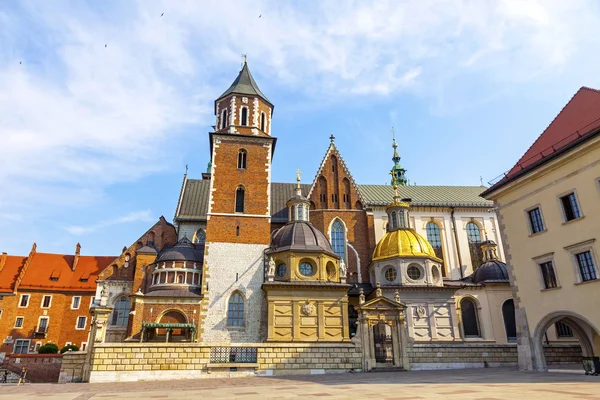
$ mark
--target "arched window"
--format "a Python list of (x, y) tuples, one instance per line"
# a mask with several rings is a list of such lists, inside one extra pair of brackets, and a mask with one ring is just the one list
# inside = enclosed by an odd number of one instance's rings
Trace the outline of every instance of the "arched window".
[(304, 220), (303, 215), (304, 206), (302, 205), (298, 205), (297, 208), (297, 219), (300, 221)]
[(517, 338), (516, 326), (515, 311), (514, 301), (512, 299), (505, 301), (502, 307), (503, 318), (508, 342), (516, 342)]
[[(440, 230), (439, 226), (434, 222), (428, 222), (426, 225), (427, 240), (431, 245), (437, 257), (443, 260), (444, 259), (443, 252)], [(445, 265), (442, 265), (442, 272), (443, 276), (447, 276), (446, 275)]]
[(332, 172), (334, 172), (335, 174), (337, 167), (337, 157), (333, 155), (332, 155), (331, 159), (332, 167)]
[(391, 213), (391, 225), (392, 229), (397, 229), (398, 227), (398, 223), (396, 215), (396, 213), (395, 211)]
[(239, 292), (234, 292), (231, 296), (228, 303), (227, 322), (227, 326), (243, 326), (244, 318), (244, 301), (242, 297)]
[(321, 208), (323, 209), (327, 209), (328, 208), (327, 203), (328, 199), (327, 195), (327, 183), (326, 179), (322, 176), (320, 176), (319, 179), (319, 188)]
[(238, 187), (236, 191), (236, 193), (235, 212), (242, 213), (244, 212), (244, 202), (245, 192), (243, 187)]
[(348, 178), (344, 178), (343, 181), (344, 192), (343, 195), (343, 200), (346, 205), (347, 208), (350, 208), (351, 201), (350, 192), (350, 182)]
[(241, 125), (243, 126), (247, 126), (248, 122), (248, 108), (246, 107), (242, 107), (241, 112)]
[(241, 149), (238, 154), (238, 159), (237, 168), (240, 169), (246, 169), (247, 159), (247, 152), (245, 149)]
[(129, 315), (130, 309), (130, 303), (129, 299), (125, 296), (121, 296), (115, 303), (112, 315), (111, 325), (116, 326), (122, 326), (126, 327), (128, 322)]
[(338, 218), (333, 224), (331, 230), (331, 237), (332, 247), (333, 251), (343, 259), (346, 260), (346, 248), (345, 231), (345, 227), (342, 222)]
[(152, 231), (151, 231), (148, 233), (147, 240), (146, 244), (150, 244), (153, 245), (155, 240), (155, 233)]
[(206, 240), (206, 234), (204, 230), (200, 228), (200, 229), (197, 230), (194, 235), (193, 242), (195, 244), (204, 245)]
[(264, 132), (266, 132), (265, 127), (266, 129), (266, 115), (263, 111), (261, 114), (261, 116), (260, 129)]
[(177, 283), (182, 284), (185, 282), (185, 279), (183, 274), (179, 274), (177, 279)]
[(399, 227), (402, 228), (407, 228), (407, 226), (405, 218), (405, 213), (403, 210), (399, 210), (401, 211), (398, 211), (399, 223)]
[(472, 263), (473, 270), (477, 269), (482, 263), (481, 241), (481, 234), (479, 226), (473, 222), (469, 222), (466, 226), (469, 245), (469, 249)]
[(473, 300), (467, 298), (463, 298), (460, 303), (461, 311), (461, 316), (463, 329), (463, 333), (465, 338), (469, 338), (480, 337), (481, 335), (480, 331), (476, 305)]
[(228, 114), (226, 109), (222, 111), (221, 125), (221, 129), (223, 129), (227, 127), (228, 126), (228, 122), (227, 120)]

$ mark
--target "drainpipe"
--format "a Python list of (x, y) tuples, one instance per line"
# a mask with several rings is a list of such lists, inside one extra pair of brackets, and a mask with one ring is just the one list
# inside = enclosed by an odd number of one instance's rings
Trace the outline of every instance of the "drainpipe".
[(451, 207), (451, 218), (452, 226), (454, 234), (454, 239), (457, 251), (458, 259), (459, 263), (459, 267), (461, 279), (464, 279), (464, 276), (462, 268), (462, 258), (459, 245), (455, 219), (454, 215), (455, 209), (454, 207)]

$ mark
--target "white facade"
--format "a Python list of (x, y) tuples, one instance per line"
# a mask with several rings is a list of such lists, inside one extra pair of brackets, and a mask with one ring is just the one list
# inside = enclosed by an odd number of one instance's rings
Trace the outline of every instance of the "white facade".
[[(420, 235), (427, 239), (426, 225), (433, 220), (439, 227), (445, 266), (448, 273), (447, 277), (452, 280), (459, 280), (473, 273), (473, 268), (470, 253), (467, 232), (467, 224), (472, 221), (480, 228), (482, 241), (485, 240), (485, 231), (489, 239), (498, 244), (498, 255), (500, 260), (505, 262), (503, 246), (495, 213), (487, 208), (472, 208), (468, 209), (456, 208), (454, 212), (454, 218), (456, 226), (456, 238), (452, 225), (451, 208), (411, 207), (410, 214), (410, 226)], [(375, 237), (376, 242), (380, 241), (385, 234), (388, 217), (384, 206), (373, 206)], [(459, 263), (459, 251), (460, 255), (461, 263)]]
[[(205, 259), (205, 282), (208, 289), (205, 293), (205, 301), (202, 313), (202, 341), (208, 343), (220, 343), (263, 342), (266, 336), (266, 302), (262, 286), (264, 279), (264, 251), (267, 246), (256, 244), (207, 243), (208, 253)], [(228, 319), (227, 315), (229, 299), (236, 292), (241, 294), (244, 301), (244, 321), (243, 326), (228, 326)]]

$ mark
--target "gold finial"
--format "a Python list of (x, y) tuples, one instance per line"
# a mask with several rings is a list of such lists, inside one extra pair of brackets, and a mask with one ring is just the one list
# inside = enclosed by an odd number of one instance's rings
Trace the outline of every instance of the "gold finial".
[(390, 175), (392, 175), (392, 184), (394, 191), (394, 201), (397, 202), (399, 197), (398, 192), (398, 188), (396, 176), (395, 172), (393, 169), (390, 171)]
[(487, 229), (484, 227), (483, 229), (485, 237), (485, 240), (488, 241)]
[(296, 172), (297, 176), (296, 181), (297, 179), (297, 184), (298, 186), (296, 187), (300, 188), (300, 184), (301, 180), (300, 176), (302, 173), (299, 168)]

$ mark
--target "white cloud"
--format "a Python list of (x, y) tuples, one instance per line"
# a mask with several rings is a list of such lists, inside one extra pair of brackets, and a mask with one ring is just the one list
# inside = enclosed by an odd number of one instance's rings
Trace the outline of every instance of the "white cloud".
[(121, 217), (103, 221), (99, 223), (87, 226), (69, 226), (65, 227), (66, 231), (73, 235), (78, 235), (78, 236), (94, 232), (113, 226), (133, 222), (151, 222), (153, 219), (150, 210), (145, 210), (130, 213)]

